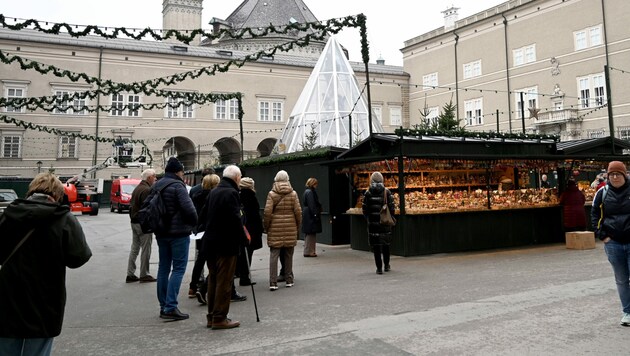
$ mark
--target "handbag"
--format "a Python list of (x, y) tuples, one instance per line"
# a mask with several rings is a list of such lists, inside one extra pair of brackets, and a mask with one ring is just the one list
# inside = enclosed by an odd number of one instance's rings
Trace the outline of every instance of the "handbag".
[(381, 209), (380, 214), (380, 224), (387, 226), (395, 226), (396, 222), (395, 218), (392, 216), (388, 207), (387, 198), (387, 190), (385, 190), (384, 193), (384, 203)]

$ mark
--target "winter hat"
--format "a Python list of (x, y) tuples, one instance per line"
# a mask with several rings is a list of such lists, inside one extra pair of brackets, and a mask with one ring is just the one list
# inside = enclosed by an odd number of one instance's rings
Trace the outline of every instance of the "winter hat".
[(174, 157), (170, 157), (165, 168), (165, 172), (178, 173), (176, 172), (182, 171), (185, 169), (178, 159)]
[(373, 172), (371, 176), (371, 182), (379, 183), (383, 183), (383, 177), (381, 173), (379, 172)]
[(242, 177), (240, 181), (239, 186), (242, 189), (250, 189), (255, 192), (255, 183), (253, 179), (249, 177)]
[(618, 161), (611, 161), (609, 164), (607, 172), (609, 174), (613, 172), (617, 172), (622, 173), (624, 177), (626, 176), (627, 172), (626, 166), (622, 162)]

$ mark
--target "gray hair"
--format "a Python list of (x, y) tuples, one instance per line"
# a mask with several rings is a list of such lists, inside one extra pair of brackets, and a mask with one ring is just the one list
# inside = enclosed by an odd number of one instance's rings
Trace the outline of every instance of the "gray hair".
[(229, 178), (233, 180), (236, 180), (237, 178), (243, 176), (239, 167), (235, 165), (229, 165), (224, 169), (222, 173), (223, 177)]
[(279, 170), (281, 171), (278, 171), (274, 179), (274, 182), (284, 182), (289, 181), (289, 176), (287, 172), (283, 170)]
[(149, 169), (151, 168), (144, 170), (141, 174), (141, 179), (143, 180), (147, 180), (149, 177), (154, 176), (156, 175), (156, 171), (153, 169)]

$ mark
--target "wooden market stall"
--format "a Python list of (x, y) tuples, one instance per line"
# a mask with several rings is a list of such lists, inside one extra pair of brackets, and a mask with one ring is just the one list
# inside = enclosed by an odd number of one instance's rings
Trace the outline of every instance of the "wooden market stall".
[(533, 171), (554, 169), (558, 159), (555, 140), (502, 139), (421, 136), (417, 137), (388, 134), (376, 134), (357, 146), (339, 155), (332, 165), (337, 167), (337, 173), (352, 174), (354, 207), (347, 210), (351, 223), (351, 245), (354, 249), (369, 250), (365, 220), (361, 214), (361, 195), (368, 186), (370, 173), (380, 171), (384, 176), (386, 186), (395, 193), (398, 218), (391, 250), (394, 255), (409, 256), (448, 252), (497, 248), (564, 241), (561, 212), (555, 190), (537, 189), (529, 177)]

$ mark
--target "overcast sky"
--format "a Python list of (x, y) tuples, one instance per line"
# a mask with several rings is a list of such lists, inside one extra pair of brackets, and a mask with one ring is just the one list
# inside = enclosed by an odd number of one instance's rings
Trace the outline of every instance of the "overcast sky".
[[(370, 63), (382, 56), (389, 65), (402, 65), (402, 55), (399, 51), (405, 41), (440, 27), (444, 24), (442, 11), (452, 5), (459, 7), (459, 18), (461, 19), (505, 2), (504, 0), (387, 0), (383, 1), (367, 0), (303, 0), (320, 21), (364, 13), (367, 18), (368, 39), (370, 44)], [(4, 16), (73, 24), (121, 27), (162, 29), (162, 0), (1, 0), (0, 11)], [(242, 0), (204, 0), (203, 27), (209, 29), (208, 23), (213, 16), (224, 20), (237, 8)], [(338, 37), (339, 42), (348, 49), (351, 61), (361, 61), (359, 32), (355, 28), (341, 31)]]

